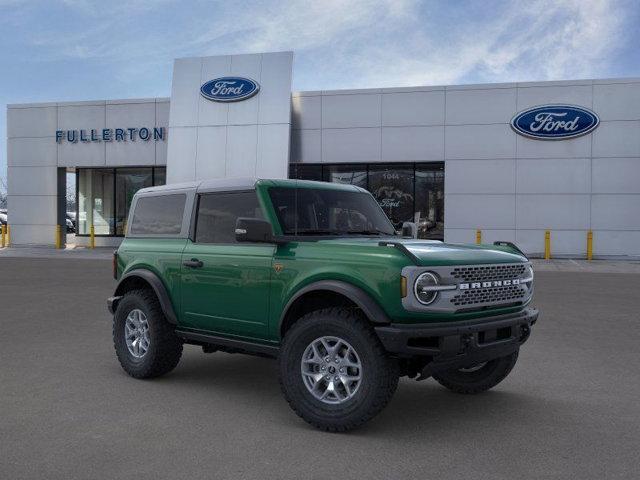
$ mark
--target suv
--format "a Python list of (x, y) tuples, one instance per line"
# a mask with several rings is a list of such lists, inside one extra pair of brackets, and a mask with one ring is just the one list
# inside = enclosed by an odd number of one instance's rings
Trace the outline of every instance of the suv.
[(297, 180), (222, 179), (141, 189), (134, 197), (125, 239), (114, 255), (114, 275), (119, 281), (114, 296), (107, 301), (113, 317), (113, 338), (117, 357), (125, 372), (138, 379), (164, 375), (177, 366), (185, 343), (202, 347), (204, 352), (238, 352), (278, 358), (281, 390), (294, 411), (311, 425), (327, 431), (344, 431), (365, 423), (384, 408), (396, 390), (400, 375), (420, 380), (431, 377), (455, 393), (478, 393), (494, 387), (510, 373), (539, 313), (529, 306), (533, 291), (533, 272), (529, 260), (511, 243), (488, 246), (447, 245), (439, 242), (400, 237), (372, 195), (356, 186)]

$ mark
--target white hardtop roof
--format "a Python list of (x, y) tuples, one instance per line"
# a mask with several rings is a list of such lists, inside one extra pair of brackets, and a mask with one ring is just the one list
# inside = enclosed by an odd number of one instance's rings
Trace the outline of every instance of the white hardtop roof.
[(367, 192), (363, 188), (353, 185), (304, 180), (286, 179), (260, 179), (252, 177), (231, 177), (227, 178), (212, 179), (170, 184), (144, 188), (139, 190), (136, 194), (137, 196), (144, 195), (162, 194), (173, 192), (177, 193), (182, 192), (196, 192), (200, 193), (251, 190), (255, 188), (256, 183), (260, 180), (267, 182), (271, 181), (280, 183), (283, 182), (292, 183), (299, 182), (306, 185), (310, 185), (317, 184), (323, 188), (360, 191)]
[(240, 177), (238, 178), (226, 178), (203, 180), (188, 182), (170, 184), (144, 188), (138, 191), (139, 194), (167, 192), (174, 191), (196, 191), (200, 192), (224, 190), (232, 190), (253, 189), (258, 179), (249, 177)]

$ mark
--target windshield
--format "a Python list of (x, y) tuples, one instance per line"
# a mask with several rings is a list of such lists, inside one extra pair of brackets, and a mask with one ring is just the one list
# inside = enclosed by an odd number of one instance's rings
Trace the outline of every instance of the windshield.
[(394, 235), (395, 231), (391, 223), (373, 197), (369, 193), (316, 188), (289, 188), (275, 187), (269, 189), (270, 197), (284, 235)]

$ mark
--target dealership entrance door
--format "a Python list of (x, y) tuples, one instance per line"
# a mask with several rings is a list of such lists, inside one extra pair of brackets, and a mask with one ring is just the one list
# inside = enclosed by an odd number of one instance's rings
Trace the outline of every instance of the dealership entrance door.
[(444, 162), (427, 163), (318, 164), (290, 164), (290, 178), (333, 182), (357, 185), (370, 191), (397, 228), (401, 228), (403, 222), (415, 222), (418, 227), (418, 238), (444, 240)]

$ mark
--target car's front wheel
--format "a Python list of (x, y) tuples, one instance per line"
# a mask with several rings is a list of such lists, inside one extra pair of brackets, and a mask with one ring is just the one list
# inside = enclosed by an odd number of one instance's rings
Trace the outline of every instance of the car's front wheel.
[(494, 387), (507, 377), (515, 365), (518, 357), (518, 351), (509, 355), (505, 356), (465, 368), (458, 369), (441, 372), (433, 375), (434, 379), (448, 389), (457, 393), (470, 394), (481, 393)]
[(113, 329), (113, 339), (117, 357), (123, 369), (131, 376), (137, 378), (150, 378), (164, 375), (176, 367), (181, 357), (183, 345), (181, 341), (176, 335), (172, 326), (167, 321), (157, 298), (152, 290), (141, 289), (127, 292), (119, 302), (114, 316)]
[(388, 403), (397, 387), (399, 377), (397, 363), (387, 355), (371, 327), (361, 315), (347, 308), (328, 308), (309, 313), (296, 322), (285, 335), (279, 357), (280, 383), (285, 397), (295, 412), (306, 421), (317, 428), (328, 431), (346, 431), (361, 425), (379, 413)]

